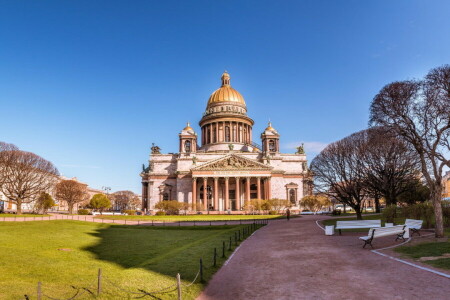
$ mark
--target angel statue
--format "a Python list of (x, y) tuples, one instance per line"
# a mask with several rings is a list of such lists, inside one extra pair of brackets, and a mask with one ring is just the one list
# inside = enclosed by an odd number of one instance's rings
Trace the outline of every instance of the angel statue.
[(296, 154), (305, 154), (304, 147), (304, 143), (302, 143), (302, 145), (298, 147), (297, 146), (297, 150)]
[(160, 149), (161, 151), (161, 148), (157, 146), (153, 143), (152, 142), (151, 153), (152, 154), (161, 154)]

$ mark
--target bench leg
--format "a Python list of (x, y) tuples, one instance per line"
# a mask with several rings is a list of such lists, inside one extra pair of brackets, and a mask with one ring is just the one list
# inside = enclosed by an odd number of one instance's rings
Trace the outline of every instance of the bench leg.
[(420, 237), (421, 235), (418, 229), (412, 228), (410, 228), (411, 232), (411, 236), (413, 236), (414, 233), (417, 233)]
[(405, 241), (404, 235), (404, 231), (403, 233), (398, 234), (396, 240), (395, 241), (399, 240), (397, 239), (403, 239), (401, 240)]
[(371, 247), (372, 248), (373, 248), (372, 243), (372, 239), (368, 240), (363, 241), (366, 243), (363, 245), (363, 247), (364, 249), (366, 245), (370, 245)]
[(342, 235), (341, 230), (340, 228), (339, 231), (339, 235)]

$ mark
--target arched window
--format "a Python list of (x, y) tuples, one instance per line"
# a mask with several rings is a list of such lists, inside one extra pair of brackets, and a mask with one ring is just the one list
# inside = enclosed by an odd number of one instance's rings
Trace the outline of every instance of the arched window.
[(227, 126), (225, 128), (225, 140), (226, 142), (230, 142), (230, 128), (231, 127)]
[(169, 193), (164, 193), (163, 196), (163, 201), (165, 201), (169, 200)]
[(244, 143), (247, 143), (247, 131), (245, 127), (243, 132), (244, 136), (244, 141), (243, 139)]
[(273, 140), (269, 140), (269, 151), (272, 152), (276, 152), (276, 150), (275, 141)]
[(295, 191), (294, 189), (290, 189), (289, 194), (290, 202), (295, 205), (296, 203)]
[(191, 141), (187, 140), (185, 142), (185, 152), (189, 152), (187, 153), (191, 152)]

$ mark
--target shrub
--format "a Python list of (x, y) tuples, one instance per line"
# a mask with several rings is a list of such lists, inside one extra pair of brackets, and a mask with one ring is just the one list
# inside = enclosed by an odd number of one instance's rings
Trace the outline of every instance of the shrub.
[(392, 205), (385, 206), (387, 207), (382, 211), (382, 218), (385, 222), (392, 223), (394, 222), (394, 220), (397, 216), (397, 206), (393, 204)]
[(91, 212), (87, 209), (79, 209), (78, 211), (78, 215), (89, 215), (90, 213)]
[(175, 200), (164, 200), (155, 204), (155, 208), (163, 211), (168, 215), (178, 215), (180, 210), (184, 208), (185, 206), (185, 204), (181, 202), (179, 202)]
[(154, 214), (157, 216), (163, 216), (167, 214), (163, 211), (158, 211)]
[(122, 212), (128, 215), (136, 215), (136, 210), (125, 210)]
[(279, 213), (277, 211), (271, 210), (269, 211), (269, 215), (276, 215)]

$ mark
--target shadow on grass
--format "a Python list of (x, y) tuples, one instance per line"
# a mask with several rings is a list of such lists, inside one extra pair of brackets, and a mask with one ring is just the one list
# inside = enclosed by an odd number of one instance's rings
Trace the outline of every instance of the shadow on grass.
[(228, 249), (229, 238), (232, 237), (234, 251), (234, 233), (243, 226), (186, 227), (145, 227), (112, 225), (101, 227), (92, 234), (99, 239), (97, 243), (84, 249), (94, 254), (97, 259), (114, 263), (124, 268), (140, 268), (156, 272), (173, 277), (178, 273), (183, 274), (184, 278), (194, 278), (199, 269), (199, 260), (203, 257), (205, 279), (208, 280), (217, 269), (212, 267), (214, 249), (216, 246), (220, 258), (222, 253), (222, 244), (225, 240)]

